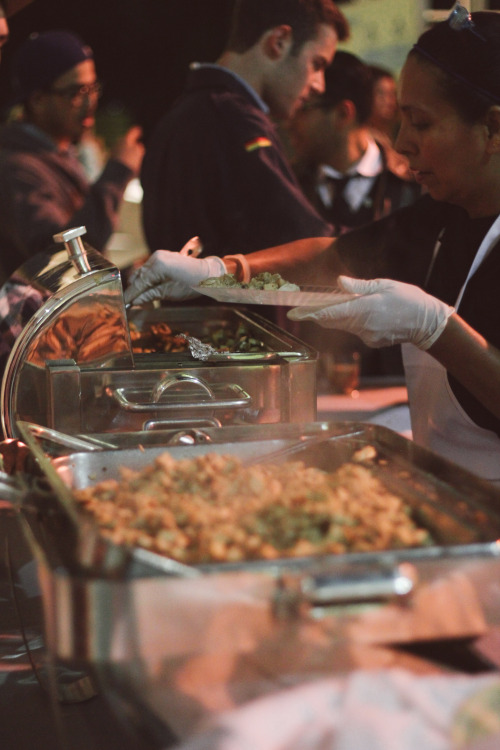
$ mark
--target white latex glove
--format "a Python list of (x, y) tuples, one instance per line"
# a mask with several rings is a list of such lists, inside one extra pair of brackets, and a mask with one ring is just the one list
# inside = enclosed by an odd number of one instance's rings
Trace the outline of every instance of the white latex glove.
[(409, 342), (421, 349), (426, 350), (437, 340), (443, 331), (450, 315), (454, 312), (453, 308), (415, 286), (387, 279), (364, 280), (340, 276), (338, 282), (341, 290), (354, 294), (353, 299), (328, 307), (319, 309), (305, 308), (294, 308), (288, 312), (288, 317), (293, 320), (311, 320), (326, 328), (341, 329), (356, 335), (369, 346), (376, 348)]
[(195, 258), (199, 238), (193, 238), (178, 252), (163, 250), (156, 250), (147, 261), (131, 275), (129, 285), (124, 294), (125, 303), (141, 304), (156, 299), (168, 299), (181, 300), (196, 296), (191, 287), (197, 285), (203, 280), (209, 277), (217, 277), (226, 273), (226, 268), (222, 259), (216, 256), (209, 256), (205, 258)]

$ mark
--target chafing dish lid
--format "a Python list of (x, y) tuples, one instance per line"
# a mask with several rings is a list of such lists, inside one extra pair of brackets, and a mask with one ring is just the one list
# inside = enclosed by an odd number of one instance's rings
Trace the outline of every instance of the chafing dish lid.
[(12, 435), (12, 421), (15, 417), (18, 393), (26, 392), (24, 386), (33, 368), (43, 370), (47, 360), (72, 360), (77, 364), (120, 362), (125, 366), (133, 366), (132, 351), (119, 270), (82, 239), (86, 232), (85, 227), (74, 227), (54, 236), (54, 245), (32, 257), (13, 274), (0, 290), (0, 311), (4, 320), (0, 337), (0, 368), (4, 368), (1, 393), (1, 409), (2, 423), (5, 434)]

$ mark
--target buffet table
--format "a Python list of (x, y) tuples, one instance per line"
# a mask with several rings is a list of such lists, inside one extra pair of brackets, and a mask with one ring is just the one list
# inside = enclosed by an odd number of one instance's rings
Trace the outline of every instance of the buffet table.
[[(136, 603), (137, 651), (150, 661), (149, 701), (124, 703), (119, 668), (109, 682), (94, 681), (95, 675), (90, 675), (90, 688), (74, 699), (62, 700), (51, 683), (40, 682), (32, 658), (40, 651), (43, 657), (41, 600), (37, 590), (36, 570), (15, 515), (7, 503), (0, 507), (0, 747), (31, 750), (34, 746), (52, 747), (54, 750), (85, 750), (90, 746), (100, 750), (164, 750), (186, 738), (199, 717), (197, 705), (216, 716), (221, 710), (236, 709), (253, 700), (316, 678), (354, 681), (358, 677), (390, 683), (395, 674), (405, 675), (406, 684), (415, 680), (425, 691), (427, 683), (419, 678), (484, 676), (495, 681), (500, 664), (500, 592), (494, 583), (500, 574), (500, 559), (480, 555), (463, 558), (458, 571), (452, 555), (442, 561), (442, 576), (433, 575), (434, 560), (431, 555), (420, 567), (420, 586), (412, 608), (391, 604), (355, 614), (348, 607), (338, 621), (311, 620), (307, 625), (284, 620), (278, 629), (269, 617), (267, 589), (254, 600), (254, 581), (243, 575), (235, 598), (230, 586), (228, 603), (226, 593), (215, 578), (214, 589), (204, 581), (197, 593), (197, 579), (179, 581), (178, 599), (172, 596), (171, 613), (166, 595), (165, 579), (157, 576), (127, 584), (127, 593)], [(348, 396), (319, 392), (317, 421), (345, 422), (345, 420), (388, 427), (408, 438), (409, 416), (406, 389), (401, 383), (362, 382), (358, 391)], [(200, 645), (200, 653), (185, 659), (181, 671), (179, 658), (156, 658), (162, 656), (158, 647), (191, 637)], [(85, 667), (81, 676), (77, 664), (68, 681), (87, 688)], [(156, 709), (155, 716), (149, 717), (146, 727), (140, 724), (142, 706)], [(169, 717), (156, 734), (149, 720)], [(174, 676), (183, 680), (184, 697), (174, 690)], [(19, 598), (28, 609), (28, 618), (18, 618)], [(235, 648), (215, 649), (214, 644), (232, 644)], [(179, 607), (186, 607), (186, 618), (179, 618)], [(170, 594), (176, 589), (175, 581), (167, 583)], [(258, 635), (258, 648), (248, 647)], [(215, 597), (223, 596), (224, 609)], [(293, 670), (288, 655), (294, 652)], [(109, 586), (109, 595), (120, 593)], [(89, 603), (93, 590), (89, 582)], [(25, 623), (33, 627), (28, 634)], [(208, 638), (204, 652), (201, 645)]]

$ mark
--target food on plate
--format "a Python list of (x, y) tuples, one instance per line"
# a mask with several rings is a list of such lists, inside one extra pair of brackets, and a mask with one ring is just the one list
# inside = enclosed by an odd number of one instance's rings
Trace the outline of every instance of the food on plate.
[(300, 291), (300, 287), (283, 279), (279, 273), (262, 272), (251, 278), (249, 282), (241, 282), (237, 280), (233, 274), (225, 274), (221, 276), (208, 278), (200, 282), (200, 286), (221, 287), (235, 287), (243, 289), (254, 289), (268, 291)]
[(76, 500), (95, 517), (104, 535), (115, 543), (142, 547), (186, 563), (202, 563), (383, 550), (427, 545), (431, 542), (428, 531), (418, 526), (411, 516), (409, 506), (400, 498), (387, 490), (369, 466), (351, 460), (332, 472), (306, 466), (303, 461), (245, 466), (236, 456), (213, 453), (176, 460), (167, 451), (138, 472), (122, 466), (120, 479), (110, 479), (74, 492)]

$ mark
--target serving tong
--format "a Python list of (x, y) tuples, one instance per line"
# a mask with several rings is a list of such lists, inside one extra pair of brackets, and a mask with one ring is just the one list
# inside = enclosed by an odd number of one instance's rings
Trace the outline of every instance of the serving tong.
[(198, 360), (205, 361), (215, 356), (220, 357), (225, 357), (226, 355), (221, 353), (210, 344), (204, 343), (196, 337), (179, 332), (178, 337), (183, 339), (187, 342), (190, 353), (193, 358)]

